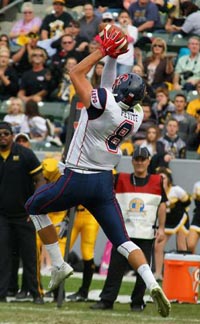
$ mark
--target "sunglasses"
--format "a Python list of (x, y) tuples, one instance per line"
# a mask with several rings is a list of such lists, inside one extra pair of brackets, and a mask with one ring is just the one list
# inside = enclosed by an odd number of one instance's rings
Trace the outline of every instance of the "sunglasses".
[(32, 54), (32, 57), (43, 57), (45, 55), (41, 54)]
[(111, 22), (113, 20), (111, 19), (106, 18), (108, 19), (103, 19), (103, 22)]
[(26, 11), (22, 13), (26, 14), (32, 14), (34, 12), (30, 11)]
[(0, 132), (0, 137), (3, 136), (10, 136), (12, 134), (8, 131), (2, 131), (4, 132)]
[(62, 43), (63, 45), (68, 44), (72, 44), (74, 42), (70, 41), (63, 41)]
[(153, 47), (156, 47), (163, 48), (163, 45), (159, 44), (154, 44)]

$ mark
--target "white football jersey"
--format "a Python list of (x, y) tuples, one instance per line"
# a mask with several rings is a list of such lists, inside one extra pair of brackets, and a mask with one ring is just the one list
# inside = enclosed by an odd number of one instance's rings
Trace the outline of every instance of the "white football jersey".
[(66, 160), (66, 166), (86, 168), (101, 170), (112, 170), (119, 162), (121, 155), (121, 151), (119, 147), (120, 144), (126, 137), (136, 133), (143, 119), (143, 113), (142, 109), (133, 112), (122, 110), (116, 102), (112, 93), (108, 89), (102, 88), (97, 89), (93, 89), (91, 96), (91, 107), (88, 109), (83, 108), (81, 114), (77, 128), (72, 139)]

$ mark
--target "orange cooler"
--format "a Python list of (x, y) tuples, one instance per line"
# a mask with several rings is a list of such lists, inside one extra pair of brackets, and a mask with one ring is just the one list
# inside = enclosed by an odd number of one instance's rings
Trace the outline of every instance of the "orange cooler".
[(167, 253), (164, 259), (164, 268), (163, 289), (166, 295), (169, 300), (175, 300), (179, 302), (197, 303), (198, 299), (199, 282), (200, 264), (200, 255), (185, 254)]

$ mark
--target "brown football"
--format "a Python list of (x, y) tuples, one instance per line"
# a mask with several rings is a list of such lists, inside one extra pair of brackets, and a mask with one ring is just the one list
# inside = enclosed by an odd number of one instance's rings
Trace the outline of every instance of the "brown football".
[[(108, 35), (112, 32), (114, 31), (119, 32), (120, 32), (120, 36), (119, 39), (122, 39), (125, 35), (124, 33), (118, 26), (109, 24), (107, 23), (101, 23), (99, 26), (99, 35), (102, 40), (103, 40), (104, 36), (104, 29), (106, 29), (108, 34)], [(128, 42), (126, 38), (123, 43), (119, 45), (119, 48), (117, 49), (125, 50), (123, 51), (127, 50), (128, 46)]]

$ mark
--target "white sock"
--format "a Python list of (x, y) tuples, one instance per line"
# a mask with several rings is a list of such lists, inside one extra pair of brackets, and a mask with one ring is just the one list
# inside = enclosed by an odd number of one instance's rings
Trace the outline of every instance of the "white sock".
[(151, 270), (148, 264), (144, 264), (140, 266), (137, 270), (137, 271), (144, 281), (146, 285), (146, 286), (149, 290), (150, 288), (153, 284), (157, 284), (157, 283)]
[(50, 256), (52, 265), (53, 266), (60, 268), (64, 261), (63, 257), (62, 256), (58, 242), (56, 242), (52, 244), (45, 245), (45, 247)]

